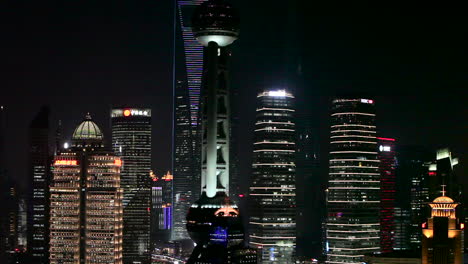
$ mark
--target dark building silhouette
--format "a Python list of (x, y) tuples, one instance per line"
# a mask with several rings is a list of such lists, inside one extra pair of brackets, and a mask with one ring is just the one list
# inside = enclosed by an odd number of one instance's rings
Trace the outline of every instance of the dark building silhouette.
[[(6, 171), (5, 148), (6, 121), (6, 116), (5, 114), (6, 110), (4, 106), (0, 104), (0, 195), (1, 201), (5, 201), (4, 204), (5, 204), (8, 198), (7, 175)], [(6, 209), (5, 211), (2, 205), (2, 210), (0, 210), (0, 263), (7, 263), (8, 259), (8, 253), (6, 239), (8, 236), (8, 214)]]
[(49, 197), (51, 154), (49, 149), (50, 145), (49, 138), (49, 120), (50, 112), (48, 107), (43, 107), (32, 121), (29, 128), (29, 174), (31, 185), (31, 189), (29, 193), (28, 240), (28, 252), (34, 262), (40, 264), (49, 262), (49, 206), (50, 204)]
[(420, 251), (421, 239), (421, 233), (420, 228), (422, 224), (428, 216), (427, 203), (429, 202), (428, 183), (428, 173), (429, 165), (433, 157), (433, 153), (425, 147), (419, 146), (397, 146), (396, 192), (396, 209), (395, 224), (397, 229), (395, 235), (395, 249), (400, 250)]

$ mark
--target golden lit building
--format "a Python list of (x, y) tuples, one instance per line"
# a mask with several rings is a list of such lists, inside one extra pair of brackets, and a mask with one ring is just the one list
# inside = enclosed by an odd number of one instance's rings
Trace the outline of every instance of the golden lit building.
[(120, 186), (120, 170), (122, 163), (120, 158), (104, 148), (102, 132), (88, 114), (85, 119), (75, 130), (73, 134), (71, 148), (64, 150), (56, 155), (53, 162), (53, 177), (50, 192), (50, 264), (85, 264), (103, 263), (122, 264), (122, 233), (123, 229), (122, 214), (122, 190)]
[(422, 244), (422, 264), (463, 264), (462, 243), (462, 238), (464, 226), (456, 216), (456, 207), (459, 205), (453, 201), (450, 197), (445, 196), (445, 191), (443, 191), (443, 196), (436, 198), (433, 202), (429, 204), (432, 210), (431, 215), (427, 222), (422, 224), (422, 231), (423, 235)]

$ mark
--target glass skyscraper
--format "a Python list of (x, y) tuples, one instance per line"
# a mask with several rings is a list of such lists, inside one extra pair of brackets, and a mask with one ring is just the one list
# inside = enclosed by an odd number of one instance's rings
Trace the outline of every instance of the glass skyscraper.
[(329, 183), (327, 200), (328, 216), (326, 226), (327, 238), (327, 263), (362, 263), (364, 254), (380, 252), (380, 223), (379, 219), (380, 199), (380, 178), (378, 152), (376, 133), (374, 100), (368, 99), (352, 98), (350, 99), (335, 99), (332, 106), (331, 123), (329, 174)]
[(288, 90), (266, 90), (258, 94), (258, 106), (256, 112), (256, 119), (254, 137), (253, 163), (250, 190), (250, 217), (249, 221), (250, 245), (259, 250), (259, 263), (294, 263), (293, 256), (296, 243), (296, 213), (295, 148), (296, 132), (294, 118), (294, 97)]
[(151, 192), (152, 182), (150, 177), (151, 163), (151, 109), (143, 108), (114, 108), (111, 113), (112, 131), (112, 144), (114, 153), (122, 159), (121, 184), (123, 191), (123, 222), (124, 226), (123, 249), (123, 259), (125, 264), (140, 263), (145, 264), (150, 263), (150, 224)]
[(174, 173), (174, 224), (171, 238), (174, 240), (189, 239), (189, 237), (185, 227), (186, 223), (186, 214), (191, 204), (198, 199), (199, 189), (193, 186), (199, 186), (201, 174), (200, 165), (201, 161), (200, 108), (200, 94), (202, 82), (203, 68), (203, 46), (195, 39), (192, 27), (192, 15), (196, 7), (207, 0), (177, 0), (175, 9), (176, 13), (176, 28), (174, 37), (175, 41), (181, 39), (184, 47), (181, 50), (177, 48), (179, 43), (175, 43), (175, 54), (176, 64), (183, 63), (183, 68), (179, 65), (174, 66), (176, 70), (174, 83), (174, 135), (173, 149), (174, 161), (173, 167)]

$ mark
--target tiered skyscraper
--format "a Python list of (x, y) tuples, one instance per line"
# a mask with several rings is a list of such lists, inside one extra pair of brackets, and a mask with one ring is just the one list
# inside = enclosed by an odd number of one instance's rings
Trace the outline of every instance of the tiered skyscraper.
[(151, 109), (145, 108), (114, 108), (111, 113), (112, 131), (112, 144), (114, 153), (120, 157), (123, 163), (120, 178), (123, 191), (123, 212), (124, 226), (123, 249), (123, 258), (124, 264), (130, 264), (135, 263), (142, 264), (146, 264), (150, 263), (150, 224), (151, 192), (152, 182), (149, 175), (151, 168)]
[(73, 132), (71, 148), (60, 152), (53, 159), (53, 177), (50, 192), (50, 264), (56, 264), (71, 263), (75, 264), (84, 263), (103, 263), (122, 264), (122, 239), (123, 231), (122, 208), (122, 190), (120, 186), (120, 171), (122, 164), (122, 160), (104, 147), (103, 134), (100, 129), (88, 114), (85, 119)]
[[(201, 159), (201, 137), (200, 132), (201, 128), (200, 119), (200, 93), (202, 84), (203, 64), (203, 47), (195, 38), (192, 26), (192, 16), (194, 9), (207, 0), (176, 0), (176, 11), (177, 15), (175, 40), (182, 37), (183, 47), (183, 52), (179, 52), (178, 45), (176, 45), (176, 63), (183, 62), (184, 67), (175, 67), (177, 70), (175, 76), (176, 78), (174, 87), (175, 91), (174, 108), (174, 165), (174, 226), (172, 234), (172, 240), (188, 239), (189, 237), (185, 227), (186, 223), (185, 217), (188, 209), (192, 203), (198, 199), (199, 195), (198, 190), (193, 187), (198, 185), (201, 175), (200, 165)], [(179, 58), (178, 54), (183, 54), (183, 58)]]
[(393, 251), (395, 231), (395, 210), (396, 188), (396, 178), (395, 174), (396, 164), (395, 139), (389, 138), (378, 138), (378, 157), (380, 161), (380, 199), (380, 227), (381, 231), (380, 236), (381, 253), (388, 253)]
[(328, 248), (327, 255), (327, 263), (362, 263), (364, 254), (380, 252), (380, 223), (379, 219), (380, 199), (380, 183), (379, 160), (377, 156), (377, 145), (374, 101), (370, 99), (353, 98), (347, 99), (333, 99), (331, 119), (331, 125), (328, 200), (327, 198), (328, 216), (326, 227)]
[(250, 218), (249, 223), (250, 245), (260, 250), (259, 259), (262, 263), (294, 263), (293, 256), (296, 243), (296, 213), (295, 148), (296, 132), (294, 118), (294, 97), (289, 91), (272, 89), (258, 93), (258, 103), (256, 115), (253, 164), (250, 189)]
[(28, 251), (35, 263), (41, 264), (48, 263), (49, 235), (49, 203), (50, 167), (49, 138), (49, 108), (43, 107), (31, 123), (29, 132), (30, 144), (29, 154), (30, 158), (29, 170), (32, 184), (32, 188), (30, 192), (29, 203), (28, 236)]
[(202, 100), (202, 160), (201, 197), (189, 209), (187, 217), (187, 229), (196, 246), (187, 263), (255, 263), (255, 254), (249, 249), (243, 247), (244, 235), (242, 223), (238, 208), (229, 198), (229, 181), (230, 119), (228, 74), (227, 63), (230, 56), (229, 46), (237, 39), (239, 32), (239, 17), (236, 11), (230, 4), (223, 0), (210, 0), (198, 6), (195, 11), (192, 20), (195, 37), (205, 48)]

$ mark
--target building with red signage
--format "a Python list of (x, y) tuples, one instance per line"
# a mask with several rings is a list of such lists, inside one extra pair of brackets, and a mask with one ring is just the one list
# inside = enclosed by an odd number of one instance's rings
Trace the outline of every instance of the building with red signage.
[(122, 164), (120, 157), (115, 156), (112, 152), (104, 147), (103, 134), (100, 129), (88, 114), (85, 119), (73, 132), (71, 148), (58, 152), (53, 159), (52, 170), (52, 181), (50, 191), (50, 264), (69, 263), (103, 263), (122, 264), (122, 244), (123, 230), (122, 207), (122, 189), (120, 185), (120, 171)]
[(123, 163), (121, 170), (121, 186), (123, 190), (123, 219), (124, 223), (123, 252), (123, 260), (125, 264), (139, 263), (140, 264), (150, 264), (150, 210), (148, 210), (151, 206), (151, 178), (148, 176), (151, 169), (151, 109), (147, 108), (136, 108), (124, 107), (122, 108), (113, 108), (111, 114), (112, 138), (112, 147), (116, 155), (120, 157)]

